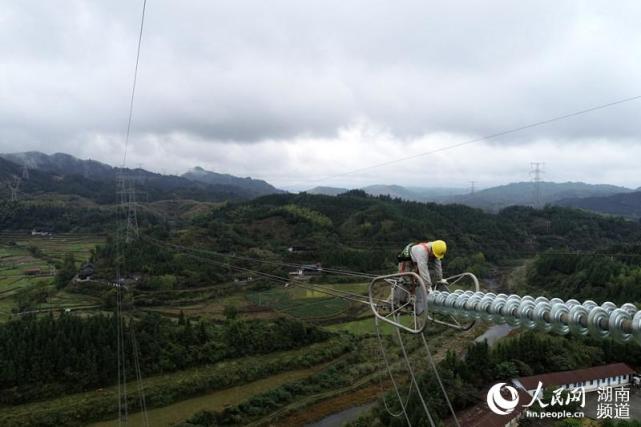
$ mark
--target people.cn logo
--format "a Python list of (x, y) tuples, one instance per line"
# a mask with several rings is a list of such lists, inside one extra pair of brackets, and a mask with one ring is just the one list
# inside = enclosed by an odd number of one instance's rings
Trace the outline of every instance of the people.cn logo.
[[(488, 390), (487, 399), (487, 403), (491, 411), (499, 415), (506, 415), (512, 412), (516, 407), (519, 401), (519, 397), (515, 388), (504, 383), (497, 383)], [(507, 399), (502, 395), (501, 391), (503, 387), (509, 392), (511, 398)]]

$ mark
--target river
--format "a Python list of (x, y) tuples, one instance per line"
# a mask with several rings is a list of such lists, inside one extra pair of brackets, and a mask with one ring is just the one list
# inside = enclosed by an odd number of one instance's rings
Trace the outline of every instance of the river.
[(475, 342), (482, 342), (483, 340), (487, 340), (489, 346), (493, 346), (498, 340), (506, 336), (510, 333), (513, 328), (511, 326), (504, 324), (494, 325), (489, 328), (481, 335), (475, 339)]

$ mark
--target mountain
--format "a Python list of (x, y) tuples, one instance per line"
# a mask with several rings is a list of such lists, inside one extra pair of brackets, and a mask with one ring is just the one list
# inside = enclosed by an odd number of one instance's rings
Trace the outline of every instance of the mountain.
[(469, 189), (465, 188), (453, 187), (405, 187), (410, 191), (427, 200), (432, 201), (437, 201), (444, 200), (448, 198), (468, 193)]
[[(447, 198), (442, 201), (449, 203), (457, 203), (479, 208), (489, 211), (495, 212), (508, 206), (517, 205), (533, 205), (535, 198), (535, 184), (531, 182), (519, 182), (485, 189), (472, 194), (463, 195)], [(539, 182), (541, 204), (553, 204), (561, 200), (600, 196), (606, 196), (621, 193), (628, 193), (634, 191), (628, 188), (601, 184), (596, 185), (577, 182), (556, 183), (552, 182)]]
[(633, 192), (620, 193), (608, 196), (598, 197), (576, 198), (570, 198), (559, 201), (555, 203), (560, 206), (577, 208), (607, 214), (616, 215), (633, 218), (641, 218), (641, 191), (638, 190)]
[(346, 188), (334, 187), (322, 186), (318, 186), (313, 188), (306, 191), (305, 192), (309, 194), (320, 195), (336, 196), (343, 193), (350, 191), (350, 190)]
[[(435, 202), (440, 201), (449, 197), (463, 193), (465, 190), (458, 188), (432, 187), (406, 187), (398, 185), (387, 185), (380, 184), (376, 185), (372, 185), (361, 188), (365, 193), (375, 196), (384, 195), (409, 201), (430, 202)], [(317, 194), (335, 196), (350, 191), (346, 188), (318, 186), (306, 191), (308, 194)]]
[(380, 195), (387, 195), (393, 198), (398, 198), (409, 201), (430, 202), (436, 202), (444, 200), (452, 196), (459, 195), (465, 192), (466, 190), (459, 188), (433, 187), (407, 187), (396, 185), (370, 185), (361, 189), (371, 195), (377, 196)]
[(413, 201), (422, 201), (420, 196), (404, 187), (397, 185), (370, 185), (361, 189), (367, 193), (374, 196), (385, 195), (389, 196), (393, 198), (399, 198), (404, 200)]
[(283, 191), (276, 188), (270, 184), (263, 180), (255, 179), (248, 177), (242, 178), (227, 174), (222, 174), (206, 170), (200, 167), (196, 167), (191, 170), (183, 174), (182, 177), (196, 182), (213, 185), (223, 185), (233, 187), (237, 187), (258, 196), (279, 193), (283, 193)]
[(27, 152), (0, 154), (0, 157), (22, 166), (26, 164), (31, 169), (35, 169), (50, 172), (59, 175), (81, 175), (86, 178), (101, 180), (113, 180), (115, 177), (115, 168), (109, 165), (93, 160), (84, 160), (65, 153), (56, 153), (49, 155), (35, 151)]
[(83, 160), (67, 154), (61, 153), (50, 155), (38, 152), (26, 152), (23, 153), (0, 154), (0, 179), (3, 183), (0, 187), (0, 197), (8, 197), (9, 191), (6, 184), (15, 176), (22, 177), (23, 167), (26, 163), (29, 169), (29, 179), (21, 179), (19, 191), (22, 197), (39, 198), (55, 195), (71, 195), (99, 203), (113, 203), (117, 202), (116, 185), (116, 177), (120, 174), (126, 175), (132, 178), (139, 193), (138, 200), (145, 201), (171, 200), (175, 199), (208, 202), (217, 202), (231, 200), (248, 200), (264, 193), (236, 185), (209, 183), (200, 182), (174, 175), (163, 175), (141, 169), (122, 169), (92, 160)]

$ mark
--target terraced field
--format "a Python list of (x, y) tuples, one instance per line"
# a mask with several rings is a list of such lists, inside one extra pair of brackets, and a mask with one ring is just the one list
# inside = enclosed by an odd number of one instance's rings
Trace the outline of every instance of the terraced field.
[[(207, 296), (207, 288), (196, 289), (188, 291), (179, 291), (193, 293), (195, 298), (201, 295), (202, 301), (186, 301), (182, 303), (177, 300), (175, 304), (148, 308), (147, 311), (155, 311), (175, 318), (182, 312), (187, 316), (216, 320), (223, 320), (225, 307), (230, 306), (235, 307), (240, 318), (268, 319), (286, 315), (304, 320), (315, 321), (325, 321), (342, 316), (355, 310), (361, 309), (360, 304), (327, 295), (326, 293), (291, 286), (287, 287), (278, 287), (263, 291), (238, 292), (222, 297)], [(314, 286), (328, 288), (337, 288), (341, 290), (365, 294), (367, 284), (351, 284), (343, 285), (324, 284)]]
[(13, 244), (18, 247), (27, 248), (31, 246), (39, 249), (45, 257), (50, 258), (54, 260), (61, 261), (67, 253), (73, 253), (77, 260), (85, 260), (90, 254), (90, 252), (96, 245), (106, 241), (104, 236), (90, 234), (57, 234), (49, 236), (34, 236), (29, 233), (20, 233), (16, 232), (8, 233), (0, 233), (0, 257), (3, 249), (10, 250), (11, 246), (6, 245)]
[[(16, 297), (22, 292), (26, 292), (38, 285), (44, 285), (48, 289), (52, 289), (51, 283), (55, 273), (55, 264), (60, 263), (67, 253), (73, 253), (77, 262), (81, 262), (89, 258), (92, 249), (98, 244), (104, 241), (103, 237), (95, 235), (63, 234), (48, 236), (33, 236), (29, 232), (0, 233), (0, 322), (7, 321), (16, 309)], [(38, 310), (46, 310), (60, 308), (73, 310), (95, 306), (99, 303), (95, 298), (62, 292), (48, 292), (52, 295), (46, 301), (39, 305)]]
[[(275, 288), (267, 291), (248, 294), (247, 298), (256, 305), (268, 307), (278, 312), (302, 319), (311, 320), (317, 320), (330, 319), (344, 314), (357, 303), (352, 302), (339, 298), (330, 296), (322, 292), (292, 286), (288, 288)], [(328, 284), (314, 285), (321, 288), (334, 289), (338, 289), (351, 292), (365, 294), (367, 284), (342, 284), (338, 285)]]
[[(373, 317), (368, 317), (366, 318), (327, 326), (326, 328), (332, 331), (347, 331), (356, 335), (362, 335), (375, 334), (375, 326)], [(379, 322), (379, 329), (382, 335), (391, 335), (394, 331), (393, 327), (389, 324), (384, 322)]]

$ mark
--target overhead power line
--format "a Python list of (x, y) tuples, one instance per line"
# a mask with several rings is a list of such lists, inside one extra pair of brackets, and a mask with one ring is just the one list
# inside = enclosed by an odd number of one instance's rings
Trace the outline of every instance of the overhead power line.
[(432, 150), (371, 165), (340, 173), (309, 181), (314, 182), (326, 181), (330, 179), (347, 176), (357, 173), (414, 159), (446, 151), (480, 142), (494, 139), (525, 130), (542, 126), (559, 121), (622, 104), (631, 102), (641, 100), (641, 94), (636, 96), (625, 98), (566, 114), (513, 128), (503, 131), (454, 144), (449, 145)]
[(126, 165), (128, 146), (133, 114), (134, 103), (136, 88), (141, 48), (145, 18), (146, 6), (147, 1), (143, 0), (142, 12), (138, 39), (137, 50), (134, 72), (130, 101), (127, 128), (125, 138), (124, 152), (122, 166), (124, 169)]
[[(120, 231), (117, 223), (116, 228), (116, 304), (118, 387), (118, 425), (128, 424), (127, 370), (126, 365), (127, 356), (125, 334), (125, 324), (123, 320), (123, 298), (121, 270), (120, 263), (126, 266), (126, 251), (124, 251), (120, 242)], [(132, 122), (135, 95), (145, 17), (146, 5), (147, 1), (143, 0), (137, 46), (137, 51), (129, 107), (128, 117), (125, 137), (122, 169), (126, 167), (127, 154)], [(126, 197), (128, 202), (127, 219), (127, 226), (126, 230), (128, 243), (134, 222), (131, 217), (136, 218), (135, 207), (135, 198), (132, 205), (132, 196), (125, 193), (132, 190), (127, 188), (127, 179), (123, 174), (119, 174), (116, 178), (117, 187), (121, 197), (120, 206), (123, 206), (123, 202)], [(145, 426), (149, 425), (141, 371), (138, 356), (137, 342), (135, 342), (134, 333), (132, 329), (132, 341), (134, 356), (134, 369), (136, 373), (136, 379), (138, 386), (140, 402)], [(135, 231), (137, 235), (137, 220), (135, 220)], [(129, 328), (133, 328), (132, 323)]]
[[(179, 250), (197, 252), (224, 258), (241, 260), (242, 261), (257, 262), (257, 263), (273, 265), (284, 267), (299, 268), (306, 268), (305, 264), (278, 261), (252, 257), (242, 256), (203, 249), (193, 248), (175, 244), (161, 242), (148, 236), (143, 236), (142, 238), (153, 243), (165, 244)], [(370, 279), (377, 277), (376, 275), (362, 272), (332, 268), (322, 268), (323, 272)]]

